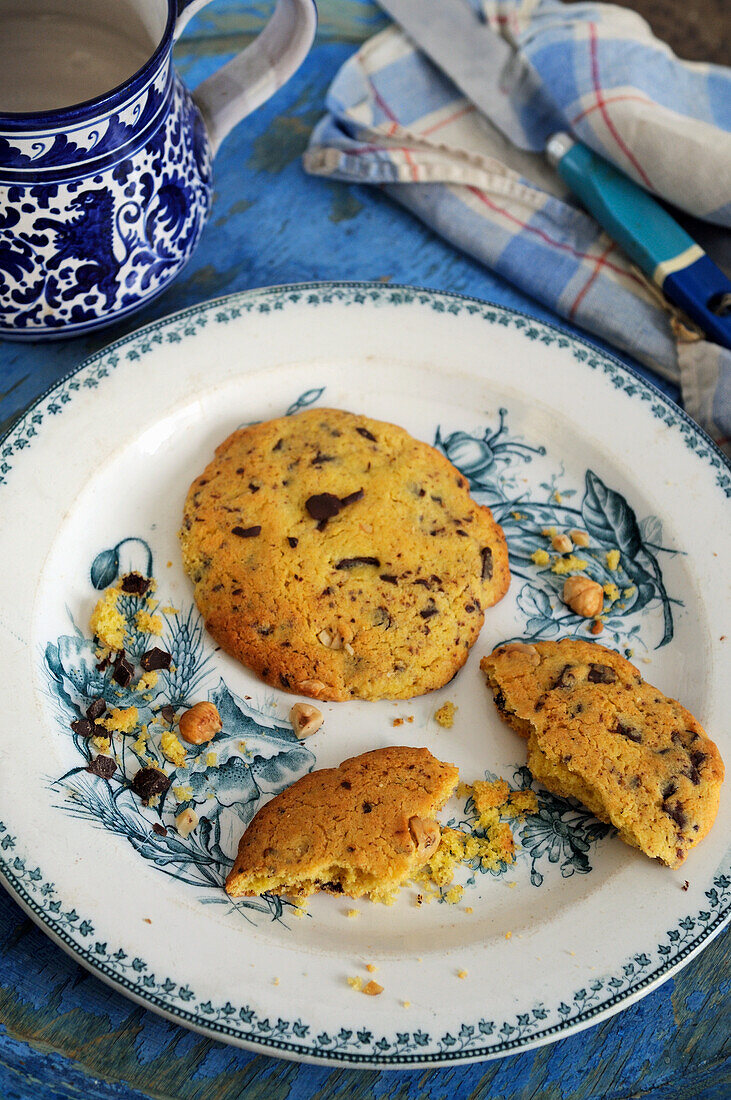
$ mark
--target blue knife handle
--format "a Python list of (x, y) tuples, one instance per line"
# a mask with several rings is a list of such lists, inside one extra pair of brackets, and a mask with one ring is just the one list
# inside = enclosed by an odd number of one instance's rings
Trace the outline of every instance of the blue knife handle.
[[(731, 283), (694, 240), (653, 197), (588, 147), (564, 134), (556, 134), (549, 140), (546, 151), (549, 159), (569, 188), (602, 226), (644, 273), (660, 287), (671, 301), (681, 306), (712, 340), (731, 349)], [(729, 308), (723, 309), (724, 300)]]

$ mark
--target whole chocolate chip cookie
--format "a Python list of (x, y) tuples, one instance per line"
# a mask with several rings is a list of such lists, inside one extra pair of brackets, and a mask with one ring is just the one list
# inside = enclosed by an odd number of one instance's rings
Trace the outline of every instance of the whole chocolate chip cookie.
[(338, 768), (310, 772), (274, 798), (257, 813), (241, 839), (234, 864), (225, 886), (230, 896), (257, 895), (266, 892), (301, 897), (320, 891), (356, 897), (367, 895), (374, 901), (391, 902), (398, 888), (436, 853), (442, 834), (433, 816), (451, 795), (459, 780), (456, 766), (438, 761), (426, 748), (398, 747), (381, 748), (344, 761)]
[(326, 700), (408, 698), (445, 685), (462, 666), (483, 624), (484, 610), (502, 598), (510, 582), (505, 537), (488, 509), (472, 501), (465, 478), (443, 455), (398, 427), (339, 410), (311, 409), (292, 416), (240, 429), (219, 446), (214, 459), (188, 491), (181, 534), (184, 568), (195, 584), (195, 598), (210, 633), (223, 648), (276, 687)]
[(724, 767), (717, 748), (694, 717), (679, 703), (645, 682), (635, 666), (615, 652), (588, 641), (569, 639), (557, 642), (515, 643), (500, 647), (481, 662), (501, 717), (528, 741), (528, 765), (534, 777), (554, 793), (577, 798), (601, 820), (612, 823), (623, 840), (671, 867), (680, 867), (690, 849), (706, 836), (717, 813)]

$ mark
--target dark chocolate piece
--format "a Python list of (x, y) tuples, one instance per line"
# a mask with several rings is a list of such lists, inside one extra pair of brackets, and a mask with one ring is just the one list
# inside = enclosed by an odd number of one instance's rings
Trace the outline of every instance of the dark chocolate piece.
[(134, 672), (134, 667), (123, 655), (115, 661), (112, 679), (122, 687), (127, 687), (131, 683)]
[(168, 835), (168, 830), (163, 826), (159, 823), (155, 822), (152, 827), (154, 834), (164, 837)]
[(367, 801), (363, 803), (362, 808), (363, 813), (371, 813), (373, 808), (372, 804)]
[(364, 490), (361, 488), (341, 498), (340, 502), (341, 506), (347, 506), (357, 501), (361, 500), (364, 496)]
[(613, 731), (635, 743), (642, 743), (642, 734), (638, 731), (630, 727), (624, 725), (618, 720)]
[(153, 647), (142, 655), (140, 659), (140, 665), (145, 672), (161, 670), (170, 668), (172, 658), (170, 653), (157, 647)]
[(101, 697), (97, 697), (92, 700), (86, 711), (87, 718), (94, 721), (103, 716), (106, 710), (106, 701)]
[(357, 427), (356, 430), (361, 436), (373, 442), (377, 441), (375, 436), (367, 429), (363, 427)]
[(572, 665), (566, 665), (561, 671), (552, 686), (553, 689), (557, 688), (570, 689), (574, 687), (576, 683), (576, 676), (572, 669)]
[(141, 596), (147, 591), (152, 581), (135, 572), (124, 575), (121, 582), (121, 589), (124, 593)]
[(166, 704), (161, 709), (159, 713), (165, 722), (172, 724), (175, 717), (175, 709), (171, 704)]
[(337, 515), (341, 509), (341, 502), (339, 498), (331, 493), (323, 493), (310, 496), (305, 503), (306, 510), (310, 516), (324, 524), (331, 518)]
[(117, 765), (114, 759), (108, 756), (99, 754), (87, 766), (86, 771), (102, 778), (109, 779), (117, 769)]
[(387, 574), (379, 574), (381, 580), (385, 582), (393, 585), (397, 585), (397, 575)]
[(615, 682), (617, 678), (616, 672), (610, 667), (604, 664), (590, 663), (590, 670), (587, 678), (589, 682), (594, 683), (610, 684)]
[(132, 779), (132, 788), (146, 806), (155, 797), (167, 791), (170, 786), (171, 781), (166, 774), (154, 767), (146, 767), (138, 771)]
[(94, 733), (94, 723), (86, 718), (81, 718), (70, 723), (70, 727), (76, 734), (85, 738), (91, 737)]
[(243, 538), (250, 538), (257, 537), (261, 532), (261, 525), (256, 525), (246, 528), (239, 526), (232, 527), (232, 533), (237, 536)]
[(335, 566), (335, 570), (348, 570), (363, 565), (380, 567), (380, 559), (370, 556), (363, 556), (361, 557), (345, 558), (340, 560)]
[(299, 538), (290, 536), (288, 539), (289, 546), (294, 549), (298, 544), (298, 539)]

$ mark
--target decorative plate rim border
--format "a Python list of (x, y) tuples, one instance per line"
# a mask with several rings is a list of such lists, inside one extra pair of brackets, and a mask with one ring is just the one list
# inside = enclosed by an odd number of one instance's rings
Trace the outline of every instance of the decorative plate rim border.
[[(123, 950), (117, 952), (117, 969), (95, 957), (33, 898), (15, 872), (19, 872), (47, 897), (55, 892), (52, 884), (44, 883), (40, 868), (28, 872), (22, 859), (0, 857), (0, 877), (30, 916), (75, 958), (111, 985), (134, 996), (141, 1004), (212, 1035), (232, 1039), (240, 1045), (320, 1062), (399, 1067), (445, 1064), (496, 1057), (550, 1041), (570, 1029), (576, 1032), (601, 1016), (633, 1002), (644, 989), (661, 982), (720, 932), (731, 914), (731, 881), (717, 869), (713, 884), (725, 892), (719, 901), (717, 890), (705, 891), (712, 908), (719, 906), (715, 918), (701, 909), (694, 918), (687, 914), (667, 935), (671, 942), (681, 942), (675, 955), (667, 945), (656, 945), (653, 954), (665, 960), (626, 988), (573, 1015), (564, 1003), (552, 1012), (562, 1014), (561, 1020), (542, 1029), (535, 1026), (550, 1014), (541, 1004), (516, 1029), (506, 1021), (497, 1034), (520, 1034), (493, 1044), (470, 1049), (472, 1039), (495, 1032), (492, 1021), (488, 1032), (479, 1028), (485, 1021), (463, 1026), (470, 1034), (458, 1050), (443, 1049), (446, 1037), (456, 1042), (449, 1032), (438, 1040), (426, 1035), (422, 1046), (430, 1045), (430, 1052), (387, 1054), (364, 1025), (361, 1031), (372, 1048), (369, 1053), (324, 1046), (319, 1036), (309, 1045), (271, 1036), (275, 1030), (296, 1035), (295, 1023), (279, 1020), (275, 1026), (247, 1006), (240, 1008), (240, 1017), (249, 1024), (258, 1019), (260, 1031), (249, 1031), (200, 1015), (203, 1011), (229, 1019), (237, 1010), (229, 1004), (216, 1010), (209, 1002), (196, 1004), (196, 1014), (172, 1002), (172, 991), (179, 986), (168, 978), (160, 984), (149, 971), (142, 981), (132, 982), (120, 969), (119, 964), (128, 957)], [(198, 327), (205, 327), (212, 312), (215, 324), (226, 324), (232, 317), (214, 313), (217, 309), (276, 298), (291, 306), (329, 304), (338, 300), (343, 304), (430, 305), (442, 313), (450, 302), (449, 313), (456, 314), (465, 309), (488, 322), (514, 326), (534, 339), (539, 337), (546, 343), (557, 341), (593, 370), (600, 366), (615, 378), (624, 374), (638, 383), (638, 389), (624, 390), (632, 397), (637, 391), (643, 400), (659, 399), (666, 412), (664, 416), (655, 404), (650, 410), (668, 425), (679, 429), (687, 448), (716, 469), (716, 483), (729, 496), (731, 492), (731, 463), (700, 427), (653, 384), (611, 354), (552, 323), (540, 321), (526, 313), (469, 296), (409, 286), (350, 281), (297, 283), (243, 291), (194, 305), (145, 325), (85, 358), (46, 389), (0, 437), (0, 485), (7, 484), (6, 474), (13, 468), (5, 461), (15, 452), (7, 444), (16, 441), (20, 450), (28, 447), (44, 417), (37, 411), (46, 399), (62, 391), (73, 378), (96, 366), (103, 367), (94, 378), (89, 372), (89, 385), (96, 386), (100, 378), (109, 375), (103, 360), (110, 359), (107, 366), (114, 370), (122, 360), (116, 353), (126, 346), (152, 336), (152, 342), (141, 350), (145, 353), (163, 342), (158, 331), (193, 318), (206, 317)], [(51, 904), (71, 928), (88, 926), (87, 936), (94, 931), (90, 921), (81, 921), (73, 909), (62, 914), (60, 900)], [(701, 919), (704, 929), (689, 942), (683, 942), (678, 930), (691, 931)], [(16, 846), (5, 825), (0, 823), (2, 851)], [(141, 974), (148, 969), (143, 960), (135, 959), (127, 966)], [(196, 995), (182, 986), (176, 997), (188, 1003)], [(599, 982), (600, 987), (619, 981), (618, 976), (608, 975)], [(705, 451), (698, 449), (696, 437), (708, 447)], [(395, 1045), (383, 1036), (380, 1041), (390, 1048)], [(168, 998), (150, 990), (156, 985)], [(64, 405), (72, 399), (67, 390)], [(314, 296), (322, 291), (323, 300)], [(46, 412), (61, 412), (60, 407)], [(127, 361), (139, 357), (127, 355)]]

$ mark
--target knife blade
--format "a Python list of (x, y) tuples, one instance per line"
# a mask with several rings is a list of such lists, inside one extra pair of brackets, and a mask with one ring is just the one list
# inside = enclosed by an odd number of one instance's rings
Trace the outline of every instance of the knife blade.
[(403, 29), (412, 40), (516, 147), (533, 152), (543, 152), (547, 139), (560, 127), (556, 120), (546, 120), (545, 127), (539, 124), (535, 141), (529, 140), (516, 112), (516, 101), (527, 104), (535, 95), (537, 88), (528, 69), (521, 65), (510, 45), (481, 20), (465, 0), (376, 0), (379, 4)]

